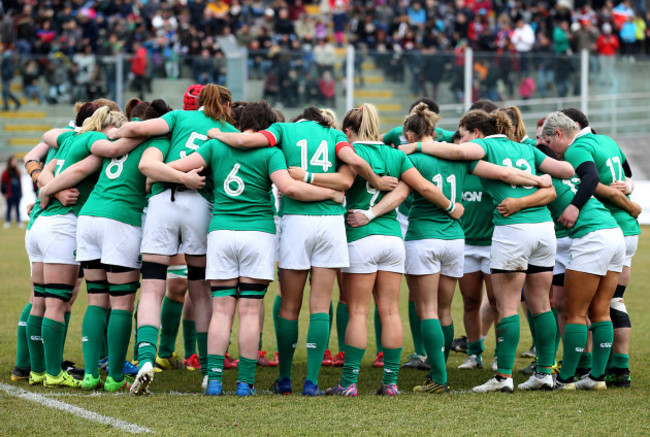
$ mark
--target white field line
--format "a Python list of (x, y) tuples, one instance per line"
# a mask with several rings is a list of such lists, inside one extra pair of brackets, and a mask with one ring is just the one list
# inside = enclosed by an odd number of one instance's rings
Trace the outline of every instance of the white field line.
[(6, 384), (0, 382), (0, 390), (12, 396), (38, 403), (44, 406), (56, 409), (73, 414), (79, 417), (99, 423), (106, 424), (124, 431), (132, 433), (155, 433), (155, 431), (111, 417), (102, 415), (88, 410), (34, 393), (29, 392), (23, 389)]

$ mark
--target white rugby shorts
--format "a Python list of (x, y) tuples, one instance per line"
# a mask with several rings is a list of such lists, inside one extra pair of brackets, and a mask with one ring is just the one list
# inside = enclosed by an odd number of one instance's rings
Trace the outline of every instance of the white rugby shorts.
[(110, 218), (86, 216), (81, 215), (78, 219), (77, 232), (77, 261), (89, 261), (100, 259), (103, 264), (119, 266), (136, 269), (141, 268), (140, 253), (140, 245), (142, 238), (142, 228), (117, 221)]
[(245, 277), (270, 281), (274, 280), (275, 255), (277, 251), (276, 244), (276, 238), (274, 234), (256, 231), (215, 230), (209, 233), (207, 247), (206, 280), (224, 280)]
[(406, 274), (415, 275), (426, 275), (439, 273), (443, 275), (458, 278), (463, 277), (464, 251), (464, 239), (442, 240), (444, 239), (423, 239), (421, 240), (413, 240), (405, 242), (406, 256)]
[(378, 271), (385, 271), (399, 273), (404, 273), (405, 267), (405, 251), (403, 239), (395, 236), (377, 235), (371, 235), (349, 243), (348, 248), (350, 260), (350, 267), (341, 269), (343, 273), (374, 273)]
[(279, 262), (279, 267), (283, 269), (296, 270), (307, 270), (312, 267), (329, 268), (346, 268), (350, 265), (347, 244), (347, 240), (343, 215), (321, 216), (299, 215), (284, 215), (281, 220), (281, 228)]
[(171, 202), (171, 188), (150, 198), (143, 226), (143, 234), (140, 252), (144, 254), (150, 254), (172, 256), (181, 253), (189, 255), (205, 255), (207, 248), (207, 236), (212, 215), (212, 205), (196, 191), (188, 190), (177, 191), (174, 193), (175, 201)]
[(610, 229), (603, 229), (591, 232), (581, 237), (572, 240), (569, 259), (566, 268), (572, 270), (600, 276), (605, 276), (608, 271), (621, 272), (623, 267), (626, 251), (626, 244), (621, 230), (619, 227)]
[(556, 242), (553, 221), (538, 223), (530, 223), (495, 226), (492, 240), (490, 268), (505, 271), (526, 271), (529, 265), (541, 267), (551, 267), (555, 266)]

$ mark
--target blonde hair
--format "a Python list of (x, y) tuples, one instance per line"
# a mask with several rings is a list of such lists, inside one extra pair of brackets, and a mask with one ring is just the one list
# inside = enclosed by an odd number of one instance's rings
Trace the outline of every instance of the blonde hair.
[(509, 106), (511, 107), (497, 109), (496, 112), (502, 113), (508, 116), (514, 129), (508, 134), (506, 134), (510, 139), (516, 142), (521, 142), (526, 135), (526, 130), (523, 119), (521, 115), (520, 110), (515, 106)]
[(83, 133), (93, 131), (100, 132), (109, 126), (121, 127), (127, 121), (125, 116), (120, 111), (113, 111), (107, 106), (103, 106), (94, 112), (92, 116), (84, 120), (83, 124), (79, 133)]
[(433, 136), (436, 125), (440, 119), (439, 115), (429, 109), (426, 103), (418, 103), (405, 118), (403, 126), (403, 132), (406, 133), (408, 131), (413, 133), (416, 141), (421, 139), (426, 136)]
[(333, 109), (327, 108), (321, 108), (320, 111), (324, 118), (329, 121), (330, 126), (336, 129), (338, 129), (338, 122), (336, 114)]
[(363, 103), (357, 108), (352, 109), (348, 111), (343, 120), (343, 129), (349, 129), (356, 133), (357, 137), (362, 141), (378, 141), (380, 137), (379, 118), (377, 109), (374, 105), (367, 103)]

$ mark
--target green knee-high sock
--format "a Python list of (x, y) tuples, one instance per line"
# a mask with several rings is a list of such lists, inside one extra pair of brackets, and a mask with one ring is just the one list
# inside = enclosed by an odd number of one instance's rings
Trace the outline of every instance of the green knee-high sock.
[(106, 314), (106, 320), (104, 325), (105, 329), (103, 333), (102, 341), (101, 345), (100, 358), (106, 358), (108, 355), (107, 329), (108, 325), (108, 321), (110, 317), (110, 308), (109, 308)]
[(339, 301), (336, 311), (336, 324), (337, 336), (339, 352), (344, 351), (345, 345), (345, 335), (348, 322), (349, 318), (349, 312), (347, 304)]
[(475, 355), (480, 358), (484, 350), (484, 346), (483, 341), (479, 339), (480, 340), (478, 340), (474, 342), (469, 342), (468, 345), (467, 354), (468, 356)]
[(388, 384), (396, 383), (400, 367), (402, 348), (383, 348), (384, 358), (384, 369), (382, 379), (382, 383), (387, 385)]
[(439, 384), (443, 384), (447, 383), (447, 374), (444, 353), (445, 338), (439, 319), (426, 319), (421, 321), (421, 336), (428, 359), (431, 366), (431, 370), (429, 374), (434, 381)]
[(306, 379), (318, 386), (318, 378), (328, 337), (329, 313), (315, 313), (310, 315), (310, 321), (307, 336), (307, 372)]
[(559, 377), (562, 381), (567, 381), (575, 376), (577, 365), (587, 342), (587, 326), (580, 324), (567, 324), (565, 327), (563, 342), (563, 350), (562, 365)]
[(498, 367), (498, 372), (503, 374), (510, 375), (512, 374), (516, 352), (520, 336), (520, 320), (519, 315), (515, 315), (502, 319), (497, 325), (497, 345)]
[(208, 336), (207, 332), (197, 332), (197, 342), (199, 359), (201, 366), (201, 370), (202, 376), (206, 376), (208, 371), (207, 369), (208, 363), (207, 365), (208, 347)]
[(46, 371), (50, 376), (57, 377), (62, 371), (61, 365), (62, 361), (62, 347), (65, 329), (65, 323), (43, 317), (41, 336), (43, 340)]
[(196, 353), (196, 345), (197, 341), (195, 320), (183, 319), (182, 323), (183, 325), (184, 354), (184, 358), (188, 359), (191, 355)]
[(446, 326), (442, 326), (442, 329), (444, 337), (444, 358), (446, 363), (450, 353), (453, 340), (454, 336), (454, 327), (453, 322), (451, 324)]
[(561, 339), (561, 333), (559, 325), (559, 314), (557, 308), (553, 307), (552, 306), (551, 310), (555, 319), (556, 331), (554, 346), (555, 355), (556, 357), (557, 353)]
[(208, 377), (210, 381), (219, 380), (217, 381), (222, 381), (224, 361), (225, 357), (222, 355), (208, 355), (207, 360), (208, 373)]
[(334, 309), (332, 301), (330, 300), (329, 312), (328, 314), (329, 318), (328, 323), (328, 336), (326, 345), (326, 349), (330, 349), (329, 346), (329, 341), (331, 334), (332, 325), (334, 320)]
[(556, 322), (552, 312), (548, 311), (543, 313), (532, 315), (534, 331), (536, 336), (535, 340), (537, 360), (537, 372), (551, 374), (551, 369), (555, 362), (555, 348), (556, 326)]
[(418, 355), (426, 355), (426, 350), (425, 350), (421, 335), (421, 322), (417, 314), (416, 309), (415, 302), (409, 300), (408, 306), (409, 310), (409, 323), (414, 345), (414, 352)]
[(248, 384), (252, 386), (255, 382), (255, 377), (256, 365), (257, 361), (256, 358), (252, 359), (240, 356), (238, 366), (238, 373), (237, 382), (243, 382)]
[(64, 320), (65, 326), (63, 342), (62, 347), (62, 357), (64, 352), (66, 340), (71, 316), (71, 311), (66, 311), (64, 315)]
[(288, 320), (278, 315), (277, 319), (276, 338), (279, 355), (279, 379), (287, 378), (291, 378), (291, 372), (293, 357), (298, 339), (298, 320)]
[(527, 308), (526, 312), (527, 316), (527, 320), (533, 344), (533, 346), (536, 346), (537, 342), (535, 326), (532, 312)]
[(137, 314), (139, 303), (139, 299), (136, 303), (134, 312), (133, 317), (133, 321), (132, 326), (134, 327), (133, 332), (134, 339), (133, 346), (133, 359), (134, 363), (139, 361), (138, 350), (137, 326)]
[(280, 295), (276, 295), (276, 296), (273, 303), (272, 311), (273, 321), (275, 332), (277, 332), (278, 326), (278, 319), (280, 316), (280, 314), (282, 298)]
[(606, 367), (611, 351), (612, 344), (614, 340), (614, 333), (612, 321), (604, 321), (602, 322), (593, 323), (589, 328), (592, 332), (593, 344), (593, 364), (590, 373), (594, 378), (600, 378), (605, 374)]
[(29, 315), (27, 322), (26, 332), (28, 340), (29, 355), (31, 372), (40, 373), (45, 372), (45, 362), (43, 344), (41, 336), (43, 317)]
[(583, 352), (580, 357), (577, 367), (579, 369), (587, 371), (590, 371), (593, 365), (593, 357), (592, 352), (588, 352), (584, 351)]
[(109, 356), (109, 375), (117, 382), (123, 380), (123, 368), (127, 353), (130, 340), (132, 325), (132, 312), (124, 310), (117, 310), (113, 309), (111, 313), (108, 325), (108, 332), (107, 336)]
[(359, 348), (352, 346), (346, 344), (344, 347), (345, 355), (344, 363), (342, 373), (342, 377), (340, 383), (341, 387), (348, 387), (349, 385), (357, 383), (360, 366), (361, 361), (366, 349)]
[(376, 355), (383, 350), (381, 343), (382, 331), (382, 327), (381, 320), (378, 309), (375, 305), (374, 318), (374, 325), (376, 345)]
[(30, 360), (27, 331), (27, 322), (32, 306), (29, 302), (24, 308), (20, 316), (17, 329), (17, 342), (16, 361), (15, 366), (22, 369), (30, 369)]
[(612, 353), (611, 356), (611, 366), (612, 368), (621, 369), (628, 369), (629, 367), (629, 355), (627, 354)]
[(90, 374), (95, 378), (99, 377), (99, 369), (98, 364), (99, 360), (105, 356), (101, 354), (105, 334), (107, 326), (107, 309), (94, 305), (88, 305), (82, 324), (82, 343), (84, 360), (85, 374)]
[(138, 326), (137, 332), (138, 350), (138, 354), (140, 366), (147, 362), (152, 363), (150, 364), (155, 365), (159, 332), (159, 328), (151, 325)]
[(163, 300), (161, 312), (161, 327), (158, 351), (158, 355), (163, 358), (168, 358), (175, 352), (175, 345), (179, 329), (183, 308), (183, 303), (173, 301), (166, 296)]

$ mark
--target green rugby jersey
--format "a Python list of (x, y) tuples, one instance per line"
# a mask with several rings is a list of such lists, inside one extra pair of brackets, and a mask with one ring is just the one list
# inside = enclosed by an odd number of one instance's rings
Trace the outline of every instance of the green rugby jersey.
[[(101, 132), (90, 131), (78, 134), (67, 132), (58, 136), (59, 148), (55, 157), (56, 161), (56, 165), (55, 176), (74, 164), (91, 155), (91, 147), (94, 142), (100, 140), (108, 140), (105, 134)], [(77, 217), (81, 209), (88, 198), (98, 178), (98, 174), (95, 173), (84, 178), (75, 188), (79, 191), (79, 196), (75, 205), (68, 207), (62, 205), (57, 199), (53, 199), (49, 206), (41, 213), (44, 216), (62, 215), (73, 212)], [(67, 136), (60, 140), (63, 135)]]
[[(537, 175), (536, 168), (546, 159), (546, 155), (534, 147), (511, 141), (504, 135), (494, 135), (481, 139), (475, 139), (470, 141), (481, 146), (485, 152), (484, 160), (501, 166), (514, 167), (532, 174)], [(494, 207), (493, 211), (494, 225), (507, 225), (523, 223), (539, 223), (552, 220), (550, 214), (545, 206), (527, 208), (505, 218), (495, 209), (505, 198), (522, 198), (535, 192), (538, 187), (524, 187), (510, 185), (498, 180), (484, 179), (483, 186), (492, 198)], [(472, 169), (477, 164), (473, 163)]]
[(522, 140), (521, 142), (522, 144), (526, 144), (535, 147), (537, 147), (537, 143), (536, 139), (532, 138), (531, 138), (526, 135)]
[[(574, 226), (569, 230), (557, 222), (556, 227), (561, 226), (569, 237), (574, 238), (579, 238), (591, 232), (602, 229), (611, 229), (619, 226), (609, 211), (600, 201), (593, 197), (591, 197), (580, 210), (578, 218)], [(580, 184), (580, 178), (576, 175), (570, 179), (561, 179), (553, 178), (553, 185), (557, 194), (557, 198), (548, 205), (553, 220), (557, 221), (564, 211), (571, 203)]]
[[(33, 224), (37, 217), (41, 214), (42, 210), (40, 206), (40, 200), (38, 196), (38, 191), (37, 193), (35, 203), (33, 207), (30, 215), (30, 219), (26, 227), (27, 230), (30, 230)], [(45, 166), (56, 156), (57, 150), (56, 148), (50, 147), (47, 152), (46, 157), (44, 162)], [(74, 132), (74, 130), (70, 132)]]
[[(403, 133), (403, 127), (399, 126), (401, 127), (396, 127), (384, 134), (383, 140), (384, 144), (390, 145), (394, 147), (398, 147), (400, 145), (409, 143), (406, 137)], [(453, 142), (452, 139), (455, 132), (436, 127), (434, 130), (435, 136), (435, 141), (451, 143)]]
[(462, 189), (462, 204), (465, 208), (464, 213), (460, 220), (461, 225), (464, 231), (466, 244), (478, 246), (487, 246), (491, 245), (492, 236), (494, 228), (493, 219), (493, 213), (494, 207), (492, 198), (483, 187), (482, 180), (477, 176), (468, 174), (465, 179)]
[[(408, 141), (403, 133), (403, 127), (396, 127), (384, 134), (383, 140), (384, 144), (390, 145), (396, 148), (400, 145), (409, 143)], [(436, 141), (452, 143), (453, 131), (449, 131), (439, 128), (435, 128), (434, 132)], [(404, 202), (400, 205), (398, 209), (401, 214), (408, 216), (413, 200), (411, 193)]]
[[(349, 145), (346, 136), (341, 131), (328, 127), (324, 127), (313, 121), (301, 120), (295, 123), (274, 123), (268, 129), (260, 131), (269, 141), (271, 147), (279, 145), (286, 159), (287, 165), (299, 167), (311, 173), (335, 173), (338, 166), (336, 156), (341, 148)], [(302, 202), (283, 195), (279, 215), (289, 214), (304, 215), (339, 215), (345, 212), (344, 207), (331, 200), (316, 202)]]
[(213, 179), (217, 182), (214, 189), (213, 210), (213, 216), (210, 224), (209, 231), (221, 230), (256, 231), (276, 234), (276, 229), (274, 219), (274, 205), (275, 199), (270, 195), (272, 184), (270, 175), (276, 171), (287, 169), (285, 158), (281, 151), (276, 148), (244, 149), (237, 149), (230, 147), (218, 140), (212, 139), (202, 145), (197, 151), (202, 157), (210, 168)]
[[(577, 169), (583, 162), (594, 162), (598, 170), (600, 182), (608, 186), (615, 181), (625, 181), (625, 175), (622, 166), (626, 159), (622, 151), (616, 142), (607, 136), (595, 135), (588, 128), (582, 130), (574, 140), (565, 153), (564, 159), (572, 164)], [(640, 227), (637, 220), (624, 210), (606, 201), (602, 203), (608, 208), (625, 236), (640, 234)]]
[[(464, 238), (463, 230), (459, 221), (451, 218), (446, 212), (430, 202), (417, 192), (413, 192), (413, 203), (410, 210), (408, 230), (405, 237), (405, 241), (427, 239), (442, 239), (447, 240)], [(450, 161), (420, 153), (416, 153), (409, 156), (412, 162), (425, 179), (433, 182), (443, 193), (449, 199), (454, 202), (460, 202), (465, 179), (472, 162), (464, 161)]]
[[(212, 128), (218, 128), (222, 131), (227, 132), (238, 132), (238, 130), (228, 123), (223, 121), (216, 121), (205, 115), (204, 111), (200, 109), (197, 111), (192, 111), (176, 110), (168, 112), (161, 117), (168, 125), (170, 130), (170, 143), (167, 150), (162, 143), (159, 149), (163, 152), (164, 162), (167, 163), (180, 159), (194, 152), (204, 143), (209, 139), (207, 135), (208, 130)], [(206, 200), (211, 201), (212, 199), (213, 182), (211, 177), (206, 177), (205, 186), (198, 191)], [(155, 195), (169, 188), (172, 185), (165, 183), (157, 183), (152, 186), (152, 195)]]
[[(372, 167), (374, 173), (381, 176), (387, 175), (395, 177), (399, 179), (402, 174), (414, 166), (403, 152), (387, 146), (380, 142), (354, 142), (355, 151)], [(354, 228), (346, 225), (348, 243), (371, 235), (382, 235), (402, 237), (396, 211), (393, 210), (385, 214), (377, 217), (367, 225)], [(377, 190), (364, 179), (357, 175), (352, 186), (346, 193), (347, 210), (356, 209), (367, 210), (379, 202), (386, 193)]]
[(81, 210), (79, 215), (108, 218), (137, 227), (142, 226), (142, 215), (146, 202), (146, 176), (139, 171), (138, 166), (143, 153), (149, 147), (154, 147), (157, 142), (168, 142), (167, 137), (153, 137), (144, 142), (125, 155), (111, 159), (104, 159), (103, 166), (96, 185)]

